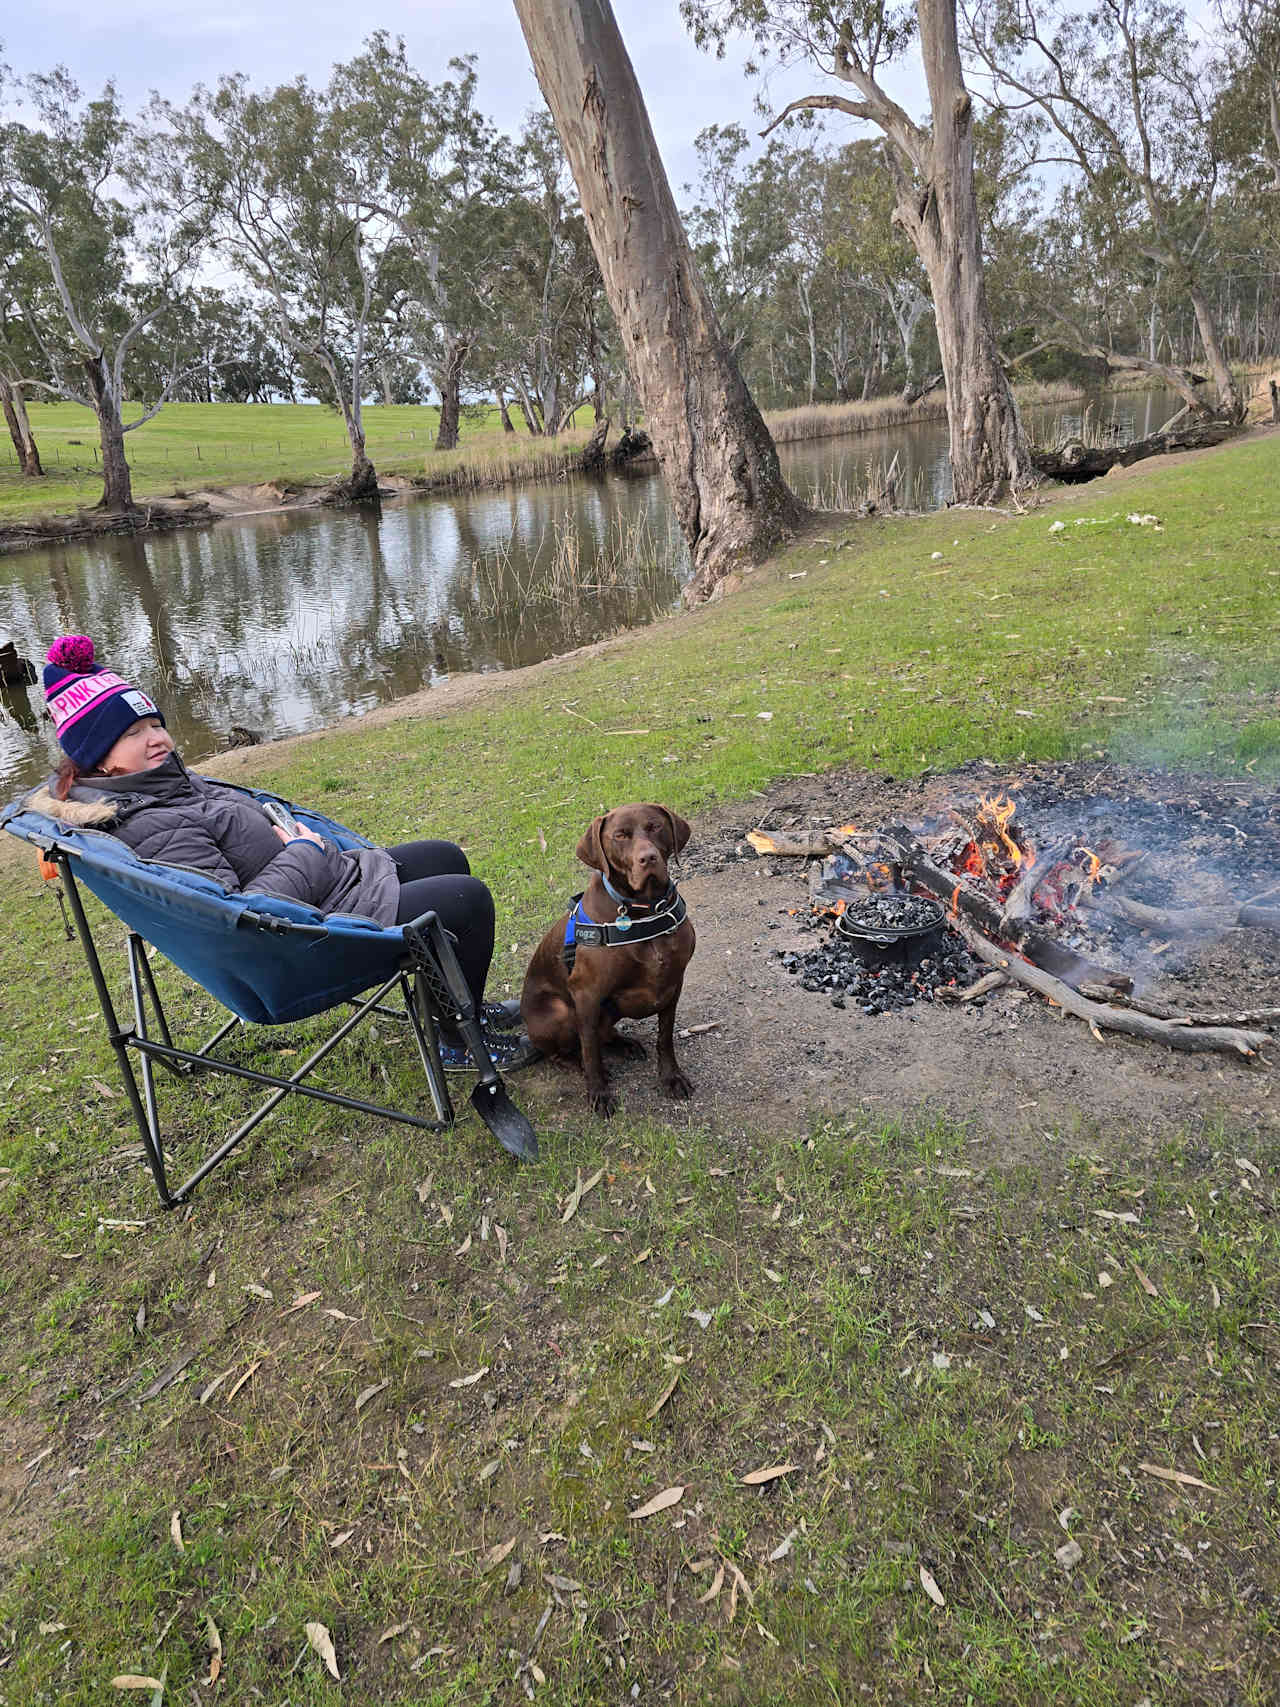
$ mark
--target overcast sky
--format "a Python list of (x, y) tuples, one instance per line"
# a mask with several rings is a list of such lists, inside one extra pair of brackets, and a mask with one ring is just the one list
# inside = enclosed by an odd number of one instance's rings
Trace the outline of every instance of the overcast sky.
[[(365, 6), (346, 0), (95, 0), (41, 0), (38, 5), (12, 10), (0, 27), (4, 59), (20, 74), (64, 63), (88, 93), (112, 77), (126, 101), (142, 101), (152, 89), (178, 100), (198, 81), (212, 82), (224, 72), (245, 71), (256, 86), (273, 85), (304, 73), (311, 82), (323, 82), (332, 63), (351, 57), (378, 27), (405, 38), (411, 59), (425, 76), (443, 77), (450, 57), (473, 51), (479, 56), (480, 108), (511, 131), (539, 97), (511, 0), (373, 0)], [(706, 124), (738, 122), (759, 130), (752, 105), (755, 89), (743, 75), (744, 50), (719, 61), (696, 51), (679, 18), (678, 0), (614, 0), (614, 9), (634, 63), (677, 199), (694, 174), (693, 138)], [(793, 72), (772, 87), (778, 104), (824, 82), (818, 74)], [(922, 104), (908, 86), (894, 90), (915, 110)], [(847, 122), (836, 117), (832, 134), (854, 134)]]

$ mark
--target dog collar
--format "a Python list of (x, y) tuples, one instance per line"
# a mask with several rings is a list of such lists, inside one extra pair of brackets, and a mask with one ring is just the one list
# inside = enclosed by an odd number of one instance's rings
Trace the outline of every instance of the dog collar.
[(630, 915), (632, 911), (638, 910), (646, 914), (655, 914), (666, 908), (677, 894), (676, 885), (669, 881), (668, 889), (657, 902), (643, 902), (623, 894), (612, 884), (606, 870), (597, 873), (607, 893), (618, 905), (621, 914)]
[(687, 905), (674, 884), (670, 884), (666, 894), (656, 903), (643, 905), (653, 908), (645, 917), (633, 920), (625, 909), (636, 904), (617, 894), (606, 882), (606, 887), (619, 904), (619, 917), (613, 922), (599, 923), (590, 919), (583, 906), (583, 894), (574, 896), (565, 929), (563, 956), (567, 969), (572, 972), (578, 947), (606, 947), (636, 945), (676, 931), (687, 916)]

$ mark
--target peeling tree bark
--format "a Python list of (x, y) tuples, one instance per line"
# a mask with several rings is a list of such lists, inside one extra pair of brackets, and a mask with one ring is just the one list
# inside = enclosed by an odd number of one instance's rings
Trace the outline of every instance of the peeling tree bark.
[(783, 481), (775, 447), (726, 341), (683, 231), (634, 72), (607, 0), (514, 0), (538, 78), (576, 181), (583, 213), (673, 507), (692, 554), (695, 574), (685, 593), (689, 603), (707, 598), (734, 567), (759, 559), (775, 549), (806, 513)]

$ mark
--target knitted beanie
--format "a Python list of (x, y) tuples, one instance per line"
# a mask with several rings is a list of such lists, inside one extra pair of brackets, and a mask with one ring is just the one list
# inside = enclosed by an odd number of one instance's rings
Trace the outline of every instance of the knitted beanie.
[(58, 638), (47, 651), (43, 679), (46, 702), (60, 747), (83, 772), (93, 769), (122, 735), (144, 716), (157, 716), (163, 724), (163, 714), (146, 694), (94, 661), (94, 643), (88, 636), (70, 635)]

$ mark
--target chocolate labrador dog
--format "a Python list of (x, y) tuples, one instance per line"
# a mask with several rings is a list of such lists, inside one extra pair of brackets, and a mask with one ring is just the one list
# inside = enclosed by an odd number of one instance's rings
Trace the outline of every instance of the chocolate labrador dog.
[(695, 933), (669, 871), (669, 864), (689, 842), (689, 823), (662, 805), (629, 803), (595, 820), (577, 845), (577, 857), (593, 870), (592, 881), (579, 901), (543, 938), (530, 962), (523, 985), (520, 1010), (531, 1041), (546, 1055), (582, 1061), (591, 1108), (606, 1118), (617, 1109), (602, 1062), (602, 1045), (613, 1044), (643, 1056), (643, 1046), (614, 1034), (618, 1019), (658, 1016), (658, 1064), (661, 1083), (670, 1095), (686, 1099), (694, 1089), (677, 1064), (673, 1046), (675, 1017), (686, 967), (695, 949)]

